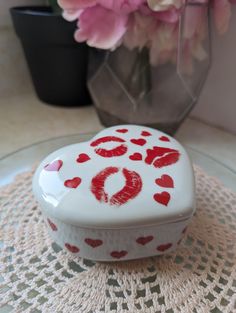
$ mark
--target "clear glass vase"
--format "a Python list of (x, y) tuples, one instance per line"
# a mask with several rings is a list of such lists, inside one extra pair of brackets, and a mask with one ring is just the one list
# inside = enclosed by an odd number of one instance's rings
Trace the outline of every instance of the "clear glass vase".
[[(178, 25), (176, 41), (171, 42), (172, 49), (170, 57), (157, 56), (157, 61), (153, 62), (148, 48), (130, 50), (123, 45), (112, 52), (97, 50), (91, 50), (90, 67), (88, 85), (99, 117), (104, 126), (109, 126), (123, 124), (140, 124), (159, 129), (169, 134), (173, 135), (196, 103), (206, 78), (210, 65), (210, 39), (209, 16), (209, 9), (207, 4), (190, 3), (185, 6), (182, 12)], [(189, 40), (190, 35), (189, 22), (193, 13), (201, 17), (198, 21), (198, 37), (194, 42)]]

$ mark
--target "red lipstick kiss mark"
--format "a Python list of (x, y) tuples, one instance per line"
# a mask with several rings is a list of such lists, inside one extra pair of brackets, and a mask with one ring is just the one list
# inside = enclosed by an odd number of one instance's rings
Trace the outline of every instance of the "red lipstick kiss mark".
[(115, 194), (109, 199), (108, 194), (104, 191), (105, 186), (105, 182), (108, 178), (110, 176), (114, 174), (119, 172), (119, 168), (115, 167), (107, 167), (96, 175), (92, 180), (91, 185), (91, 191), (94, 195), (98, 201), (108, 203), (112, 205), (120, 206), (126, 203), (130, 200), (135, 198), (140, 192), (142, 188), (142, 181), (140, 175), (134, 171), (130, 171), (124, 168), (122, 172), (125, 178), (125, 186), (119, 191)]
[(165, 136), (161, 136), (159, 139), (159, 140), (167, 142), (171, 141), (170, 140), (169, 138)]
[(132, 139), (130, 140), (133, 144), (141, 146), (144, 146), (146, 144), (146, 140), (142, 138), (138, 139)]
[(92, 246), (90, 247), (95, 248), (102, 245), (103, 243), (103, 241), (102, 240), (96, 239), (87, 238), (83, 241), (85, 241), (87, 245)]
[(163, 244), (157, 247), (157, 250), (161, 252), (163, 252), (171, 248), (172, 247), (172, 243), (166, 243), (168, 244)]
[(145, 245), (153, 240), (155, 238), (152, 236), (149, 236), (145, 237), (139, 237), (136, 241), (138, 244)]
[[(95, 153), (96, 153), (101, 156), (107, 158), (120, 156), (124, 155), (127, 151), (128, 149), (126, 145), (122, 144), (110, 150), (106, 149), (100, 148), (95, 149)], [(105, 136), (107, 137), (103, 137), (96, 140), (91, 143), (90, 146), (95, 147), (96, 147), (100, 144), (110, 142), (124, 142), (126, 141), (118, 137), (112, 136)]]
[(170, 194), (167, 192), (161, 192), (163, 193), (158, 193), (154, 194), (153, 198), (154, 198), (155, 201), (163, 205), (168, 206), (168, 204), (170, 200)]
[(129, 159), (133, 161), (141, 161), (142, 159), (142, 155), (139, 153), (134, 153), (134, 154), (129, 156)]
[(73, 253), (77, 253), (81, 250), (76, 246), (72, 245), (68, 243), (65, 243), (65, 247), (71, 252)]
[(117, 129), (116, 132), (123, 133), (127, 133), (128, 131), (128, 129)]
[(160, 187), (173, 188), (174, 188), (174, 183), (172, 178), (168, 175), (165, 174), (161, 176), (162, 177), (155, 180), (156, 184), (160, 186)]
[(81, 178), (77, 177), (73, 177), (75, 178), (67, 180), (64, 182), (64, 186), (70, 188), (76, 188), (80, 185), (81, 181)]
[(160, 168), (174, 164), (179, 160), (180, 154), (177, 150), (163, 147), (153, 147), (153, 149), (147, 149), (147, 156), (145, 159), (145, 163), (149, 164), (153, 164), (155, 168)]
[(90, 159), (90, 158), (87, 154), (83, 153), (81, 155), (80, 153), (76, 161), (79, 163), (83, 163), (89, 161)]
[(128, 253), (128, 252), (123, 250), (121, 251), (114, 251), (110, 253), (112, 254), (110, 254), (113, 258), (120, 259), (126, 256)]
[(63, 164), (63, 161), (61, 160), (57, 160), (49, 164), (45, 165), (44, 169), (47, 171), (59, 171)]
[(142, 131), (141, 135), (143, 136), (147, 136), (145, 137), (150, 136), (153, 135), (147, 131)]
[(47, 221), (49, 225), (52, 230), (53, 231), (57, 231), (57, 227), (48, 217)]

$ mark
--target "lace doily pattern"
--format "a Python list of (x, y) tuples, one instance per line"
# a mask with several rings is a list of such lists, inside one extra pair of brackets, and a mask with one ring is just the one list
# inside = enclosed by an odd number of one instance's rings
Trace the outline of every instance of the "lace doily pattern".
[(51, 313), (84, 312), (88, 313), (113, 312), (162, 312), (173, 313), (177, 312), (200, 313), (227, 313), (236, 312), (236, 195), (222, 186), (218, 181), (208, 176), (200, 168), (195, 168), (197, 191), (197, 210), (188, 228), (178, 249), (164, 256), (117, 263), (98, 263), (73, 257), (53, 243), (49, 237), (43, 218), (32, 195), (31, 189), (32, 171), (22, 174), (10, 185), (0, 190), (0, 308), (12, 308), (12, 312)]

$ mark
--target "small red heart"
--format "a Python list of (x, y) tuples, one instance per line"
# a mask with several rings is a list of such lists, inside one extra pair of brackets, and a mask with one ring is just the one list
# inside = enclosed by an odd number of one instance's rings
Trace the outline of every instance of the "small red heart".
[(111, 252), (111, 254), (110, 255), (114, 258), (119, 259), (125, 257), (128, 253), (129, 252), (123, 250), (121, 251), (115, 251)]
[(163, 252), (167, 250), (172, 247), (172, 244), (170, 243), (166, 243), (168, 244), (163, 244), (157, 247), (157, 250), (161, 252)]
[(129, 159), (134, 161), (138, 161), (142, 160), (142, 155), (139, 153), (134, 153), (134, 154), (129, 156)]
[(73, 253), (77, 253), (81, 250), (76, 246), (72, 245), (68, 243), (65, 243), (65, 247), (71, 252)]
[(83, 240), (90, 246), (94, 248), (95, 248), (102, 245), (103, 243), (103, 241), (98, 239), (85, 238), (87, 239)]
[(152, 236), (148, 236), (146, 237), (140, 237), (135, 241), (138, 243), (142, 245), (145, 245), (153, 240), (154, 237)]
[(142, 131), (141, 135), (144, 136), (151, 136), (152, 134), (147, 131)]
[(81, 178), (77, 177), (73, 177), (75, 178), (67, 180), (64, 182), (64, 186), (70, 188), (76, 188), (80, 185), (81, 181)]
[(63, 161), (61, 160), (57, 160), (49, 164), (45, 165), (44, 169), (47, 171), (59, 171), (63, 164)]
[(157, 193), (153, 195), (155, 196), (153, 196), (155, 201), (166, 206), (167, 206), (170, 200), (170, 194), (167, 192), (163, 192), (161, 193)]
[(53, 231), (57, 231), (57, 227), (48, 217), (47, 221), (52, 230)]
[(128, 129), (117, 129), (116, 132), (123, 133), (127, 133), (128, 131)]
[(129, 140), (134, 144), (137, 145), (142, 146), (146, 144), (146, 140), (142, 138), (138, 139), (133, 139)]
[(83, 163), (89, 161), (90, 159), (90, 158), (87, 154), (83, 153), (79, 155), (76, 161), (79, 163)]
[(160, 187), (173, 188), (174, 188), (174, 183), (172, 178), (168, 175), (165, 174), (161, 176), (162, 177), (155, 180), (156, 184), (160, 186)]
[(171, 141), (170, 140), (169, 138), (165, 136), (161, 136), (159, 139), (159, 140), (167, 142)]

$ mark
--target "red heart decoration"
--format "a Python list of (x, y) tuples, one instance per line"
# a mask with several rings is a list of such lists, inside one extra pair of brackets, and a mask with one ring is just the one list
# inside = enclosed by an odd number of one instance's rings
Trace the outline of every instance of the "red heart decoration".
[(145, 245), (153, 240), (154, 237), (152, 236), (149, 236), (145, 237), (139, 237), (136, 241), (138, 244)]
[(48, 217), (47, 221), (52, 230), (53, 231), (57, 231), (57, 227)]
[(90, 159), (90, 158), (87, 154), (83, 153), (79, 155), (76, 161), (79, 163), (83, 163), (89, 161)]
[(161, 136), (159, 139), (159, 140), (167, 142), (171, 141), (170, 140), (169, 138), (165, 136)]
[(152, 136), (150, 135), (152, 134), (147, 131), (142, 131), (141, 135), (144, 136)]
[(65, 247), (71, 252), (73, 253), (77, 253), (81, 250), (76, 246), (72, 245), (68, 243), (65, 243)]
[(153, 195), (155, 196), (153, 196), (155, 201), (163, 205), (167, 206), (170, 200), (170, 194), (167, 192), (163, 192), (161, 193), (157, 193)]
[(111, 252), (111, 254), (110, 255), (114, 258), (119, 259), (125, 257), (128, 253), (129, 252), (123, 250), (121, 251), (115, 251)]
[(117, 130), (116, 131), (116, 132), (123, 133), (127, 133), (128, 131), (128, 129), (119, 129)]
[(173, 188), (174, 188), (174, 183), (172, 178), (168, 175), (165, 174), (161, 176), (162, 177), (155, 180), (156, 184), (160, 186), (160, 187)]
[(130, 140), (133, 144), (141, 146), (144, 146), (146, 144), (146, 140), (142, 138), (138, 139), (132, 139)]
[(90, 246), (93, 248), (95, 248), (102, 245), (103, 243), (103, 241), (98, 239), (85, 238), (87, 239), (83, 240)]
[(49, 164), (45, 165), (44, 169), (47, 171), (59, 171), (63, 164), (63, 161), (61, 160), (57, 160)]
[(139, 153), (134, 153), (134, 154), (129, 156), (129, 159), (134, 161), (138, 161), (142, 160), (142, 155)]
[(166, 243), (168, 244), (163, 244), (157, 247), (157, 250), (161, 252), (163, 252), (167, 250), (172, 247), (172, 243)]
[(75, 178), (67, 180), (64, 182), (64, 186), (70, 188), (76, 188), (80, 185), (81, 181), (81, 178), (77, 177), (73, 177)]

